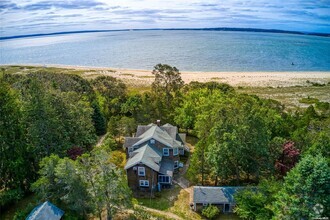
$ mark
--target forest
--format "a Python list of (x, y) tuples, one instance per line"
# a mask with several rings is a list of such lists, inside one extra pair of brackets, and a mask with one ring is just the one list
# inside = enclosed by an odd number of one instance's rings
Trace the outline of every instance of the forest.
[[(122, 137), (133, 135), (138, 124), (147, 124), (160, 120), (165, 123), (175, 124), (184, 132), (198, 140), (192, 155), (187, 176), (194, 185), (227, 186), (246, 186), (245, 190), (240, 191), (235, 198), (237, 202), (236, 213), (243, 219), (306, 219), (330, 216), (330, 166), (330, 103), (320, 101), (305, 108), (288, 109), (281, 103), (277, 101), (239, 92), (233, 87), (227, 84), (215, 82), (202, 83), (198, 82), (184, 83), (177, 68), (164, 64), (159, 64), (154, 67), (153, 73), (156, 78), (148, 90), (131, 90), (122, 80), (107, 76), (99, 76), (86, 79), (77, 74), (59, 73), (46, 69), (25, 74), (7, 73), (3, 67), (0, 77), (0, 209), (5, 210), (28, 195), (35, 194), (39, 201), (49, 200), (66, 211), (64, 219), (85, 219), (91, 216), (101, 217), (104, 207), (108, 217), (112, 217), (119, 211), (125, 209), (133, 209), (134, 200), (128, 187), (123, 167), (125, 155), (122, 151)], [(24, 219), (36, 204), (32, 204), (15, 214), (15, 219)], [(105, 141), (97, 147), (98, 138), (105, 135)], [(137, 213), (133, 219), (144, 219)], [(315, 211), (315, 206), (323, 208), (320, 212)]]

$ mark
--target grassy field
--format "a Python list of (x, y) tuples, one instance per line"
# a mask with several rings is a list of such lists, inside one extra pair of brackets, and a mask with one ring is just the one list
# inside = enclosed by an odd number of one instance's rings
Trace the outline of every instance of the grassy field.
[(303, 108), (310, 105), (299, 101), (308, 97), (312, 98), (317, 99), (323, 102), (330, 102), (330, 84), (322, 86), (315, 86), (311, 85), (307, 86), (282, 87), (240, 87), (236, 89), (237, 92), (242, 93), (253, 94), (263, 98), (272, 99), (276, 100), (282, 103), (288, 108), (302, 107)]

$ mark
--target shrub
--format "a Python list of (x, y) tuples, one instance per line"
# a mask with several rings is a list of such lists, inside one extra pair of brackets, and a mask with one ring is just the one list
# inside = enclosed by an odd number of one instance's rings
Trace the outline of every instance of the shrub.
[(326, 102), (317, 102), (316, 104), (316, 108), (320, 110), (324, 110), (325, 111), (330, 109), (330, 103)]
[(212, 219), (214, 218), (220, 214), (220, 211), (216, 206), (210, 205), (208, 206), (202, 210), (202, 215), (208, 218), (208, 219)]
[(300, 100), (299, 101), (300, 103), (309, 104), (313, 104), (318, 102), (320, 101), (316, 98), (313, 98), (308, 96), (307, 98), (303, 98)]
[(1, 191), (0, 194), (0, 209), (10, 205), (18, 201), (23, 197), (24, 193), (22, 190), (18, 188), (19, 189), (5, 190)]

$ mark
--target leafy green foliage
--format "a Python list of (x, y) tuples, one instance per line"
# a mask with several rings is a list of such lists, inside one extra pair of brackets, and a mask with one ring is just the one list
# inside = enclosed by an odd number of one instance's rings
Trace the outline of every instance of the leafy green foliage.
[(24, 127), (22, 121), (22, 113), (20, 110), (19, 102), (16, 95), (9, 85), (0, 78), (0, 162), (0, 208), (5, 206), (19, 199), (23, 195), (23, 191), (28, 187), (27, 184), (30, 180), (29, 174), (31, 174), (31, 167), (28, 161), (29, 146), (25, 141), (26, 137), (24, 133)]
[(152, 90), (154, 94), (153, 98), (153, 107), (159, 111), (157, 115), (159, 119), (167, 121), (172, 123), (174, 116), (174, 111), (175, 107), (179, 105), (180, 99), (180, 91), (184, 84), (183, 80), (181, 79), (181, 75), (178, 69), (169, 65), (165, 64), (157, 64), (152, 72), (153, 75), (155, 75), (155, 80), (152, 84)]
[(92, 105), (94, 111), (92, 117), (95, 129), (98, 136), (103, 135), (106, 133), (107, 126), (106, 125), (106, 120), (102, 113), (98, 104), (94, 102)]
[(243, 190), (239, 191), (235, 196), (236, 206), (235, 211), (241, 218), (246, 219), (266, 220), (271, 219), (274, 214), (271, 205), (275, 200), (274, 196), (280, 188), (280, 183), (273, 179), (268, 180), (264, 180), (256, 187), (248, 187)]
[[(275, 196), (276, 200), (274, 203), (274, 211), (276, 219), (307, 219), (330, 216), (328, 204), (330, 204), (330, 199), (328, 195), (330, 194), (330, 168), (325, 158), (319, 155), (314, 157), (309, 155), (307, 155), (298, 163), (296, 167), (292, 169), (284, 179), (283, 187)], [(316, 213), (312, 208), (317, 204), (323, 205), (324, 209), (323, 213)]]
[(303, 98), (300, 100), (299, 101), (300, 103), (311, 104), (317, 103), (319, 100), (315, 98), (307, 97), (308, 98)]
[(117, 210), (130, 205), (130, 193), (123, 173), (111, 163), (110, 149), (105, 146), (95, 148), (88, 154), (84, 154), (75, 161), (68, 158), (60, 158), (56, 155), (52, 155), (43, 159), (40, 164), (41, 168), (39, 172), (40, 177), (32, 186), (33, 190), (38, 194), (40, 198), (50, 200), (62, 207), (64, 207), (80, 216), (87, 216), (90, 212), (100, 216), (104, 207), (106, 207), (108, 216), (113, 216)]
[(208, 218), (209, 219), (213, 219), (219, 215), (220, 214), (220, 210), (215, 206), (213, 205), (209, 205), (202, 210), (202, 215)]
[(98, 96), (99, 101), (101, 108), (101, 110), (104, 114), (108, 120), (111, 116), (120, 114), (121, 110), (121, 104), (125, 102), (126, 92), (126, 87), (124, 83), (117, 79), (113, 77), (107, 76), (99, 76), (91, 81), (91, 83)]

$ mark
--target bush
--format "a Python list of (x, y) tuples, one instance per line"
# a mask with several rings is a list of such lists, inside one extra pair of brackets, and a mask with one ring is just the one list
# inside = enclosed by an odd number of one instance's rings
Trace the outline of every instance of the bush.
[(10, 205), (18, 201), (23, 197), (24, 193), (21, 189), (17, 188), (19, 189), (5, 190), (0, 192), (0, 209)]
[(15, 220), (24, 220), (36, 206), (37, 204), (33, 202), (31, 203), (30, 203), (22, 209), (15, 212), (15, 214), (13, 218)]
[(303, 98), (300, 100), (299, 101), (300, 103), (309, 104), (313, 104), (318, 102), (320, 101), (316, 98), (313, 98), (308, 96), (307, 98)]
[(326, 102), (317, 102), (316, 104), (316, 108), (320, 110), (324, 110), (325, 111), (330, 109), (330, 103)]
[(202, 210), (202, 215), (209, 219), (213, 219), (214, 218), (220, 214), (220, 211), (216, 206), (210, 205), (208, 206)]

